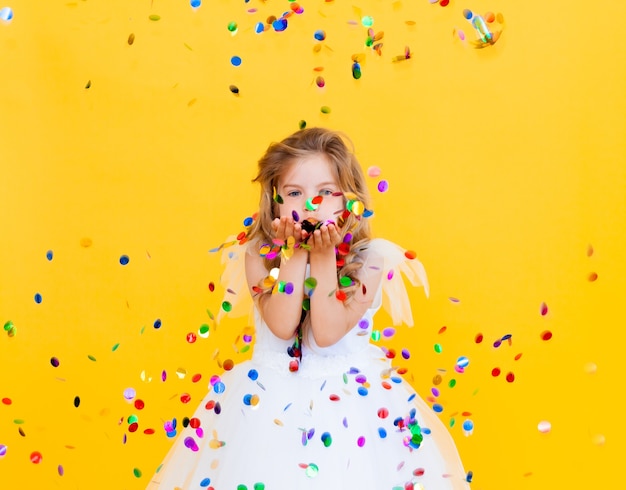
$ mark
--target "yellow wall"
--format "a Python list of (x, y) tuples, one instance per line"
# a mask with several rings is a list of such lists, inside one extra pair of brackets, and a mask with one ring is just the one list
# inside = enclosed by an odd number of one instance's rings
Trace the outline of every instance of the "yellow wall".
[[(0, 325), (12, 320), (17, 334), (0, 331), (0, 440), (7, 452), (0, 459), (0, 488), (144, 488), (170, 444), (161, 427), (166, 417), (189, 415), (206, 391), (208, 380), (226, 358), (238, 361), (250, 354), (234, 350), (246, 322), (231, 319), (216, 327), (206, 312), (218, 313), (223, 290), (209, 291), (208, 284), (220, 280), (219, 257), (207, 252), (237, 231), (256, 205), (255, 163), (267, 144), (297, 129), (299, 120), (342, 130), (351, 135), (364, 168), (377, 164), (391, 186), (386, 194), (374, 193), (374, 232), (415, 250), (428, 270), (433, 290), (429, 301), (414, 291), (417, 326), (382, 344), (411, 348), (412, 359), (400, 362), (425, 398), (439, 369), (445, 369), (442, 419), (449, 425), (476, 489), (618, 488), (622, 479), (618, 459), (625, 434), (620, 403), (626, 275), (626, 38), (619, 27), (626, 16), (625, 2), (569, 2), (454, 0), (445, 8), (424, 0), (342, 2), (301, 1), (305, 13), (291, 16), (286, 32), (253, 33), (255, 23), (290, 9), (289, 1), (206, 1), (195, 11), (187, 1), (12, 0), (13, 21), (0, 24)], [(453, 36), (455, 26), (474, 36), (461, 11), (500, 11), (506, 20), (502, 37), (495, 46), (477, 51)], [(382, 57), (365, 47), (366, 28), (348, 22), (373, 15), (375, 31), (384, 31)], [(210, 337), (189, 345), (185, 335), (210, 322)], [(361, 80), (351, 77), (351, 55), (364, 53)], [(146, 407), (140, 411), (123, 398), (125, 388), (134, 388)], [(465, 374), (454, 374), (454, 362), (463, 354), (471, 360)], [(465, 436), (460, 425), (467, 417), (475, 422), (474, 434)], [(129, 433), (128, 416), (139, 416), (139, 431)], [(393, 64), (408, 44), (412, 59)], [(512, 341), (494, 349), (493, 342), (508, 333)], [(324, 28), (328, 38), (319, 44), (312, 34)], [(552, 423), (549, 434), (537, 430), (541, 420)], [(34, 450), (44, 457), (38, 465), (29, 460)], [(313, 82), (320, 73), (327, 83), (322, 90)], [(232, 20), (240, 27), (234, 36), (226, 28)], [(192, 395), (188, 406), (179, 401), (183, 392)], [(238, 68), (229, 63), (233, 55), (243, 58)], [(550, 341), (539, 338), (545, 329), (554, 333)], [(377, 324), (384, 328), (390, 321), (382, 313)], [(228, 90), (231, 84), (241, 89), (238, 98)], [(124, 253), (131, 259), (125, 267), (118, 262)], [(516, 375), (512, 384), (503, 379), (509, 371)]]

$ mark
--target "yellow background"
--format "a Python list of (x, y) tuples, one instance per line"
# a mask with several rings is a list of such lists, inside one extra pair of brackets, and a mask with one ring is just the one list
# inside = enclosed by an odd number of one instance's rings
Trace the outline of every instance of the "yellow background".
[[(0, 444), (8, 447), (0, 462), (0, 488), (144, 488), (171, 443), (162, 430), (165, 419), (190, 416), (225, 359), (241, 360), (243, 320), (227, 320), (218, 326), (208, 316), (219, 311), (223, 290), (210, 291), (207, 284), (220, 281), (220, 256), (207, 252), (244, 228), (241, 221), (255, 210), (258, 189), (249, 182), (267, 144), (297, 129), (300, 120), (345, 131), (353, 140), (363, 167), (379, 166), (390, 190), (380, 194), (372, 177), (375, 233), (416, 251), (429, 273), (433, 293), (427, 301), (418, 290), (412, 292), (416, 323), (380, 345), (411, 348), (411, 359), (397, 361), (423, 397), (429, 397), (434, 375), (443, 373), (441, 417), (453, 434), (467, 470), (474, 471), (474, 489), (621, 488), (624, 423), (618, 398), (622, 389), (626, 229), (626, 39), (622, 31), (625, 2), (453, 1), (445, 8), (425, 0), (301, 1), (304, 13), (290, 17), (287, 31), (254, 33), (255, 23), (290, 10), (289, 1), (206, 1), (195, 11), (187, 1), (112, 0), (46, 1), (11, 0), (15, 19), (0, 26), (0, 325), (12, 320), (18, 332), (12, 337), (0, 330)], [(453, 36), (455, 27), (475, 37), (462, 9), (502, 12), (506, 24), (497, 45), (478, 51)], [(372, 15), (376, 32), (385, 31), (381, 57), (364, 45), (368, 31), (359, 22), (361, 15)], [(188, 344), (185, 336), (207, 322), (211, 335)], [(132, 386), (146, 407), (138, 411), (122, 394)], [(351, 56), (363, 54), (361, 80), (351, 77)], [(453, 373), (457, 357), (470, 358), (466, 374)], [(474, 433), (466, 437), (460, 425), (468, 418), (475, 423)], [(129, 416), (139, 417), (139, 431), (129, 433)], [(512, 340), (496, 349), (492, 343), (508, 333)], [(408, 45), (412, 59), (393, 63)], [(549, 434), (538, 431), (540, 421), (552, 423)], [(325, 29), (327, 39), (318, 43), (312, 34)], [(389, 318), (380, 313), (377, 327), (389, 326)], [(29, 460), (34, 450), (44, 457), (38, 465)], [(235, 36), (226, 28), (232, 20), (239, 25)], [(243, 60), (238, 68), (229, 63), (235, 54)], [(325, 78), (325, 88), (315, 86), (318, 74)], [(550, 341), (540, 339), (546, 329), (554, 333)], [(179, 400), (182, 393), (192, 395), (188, 405)], [(131, 259), (125, 267), (118, 262), (124, 253)]]

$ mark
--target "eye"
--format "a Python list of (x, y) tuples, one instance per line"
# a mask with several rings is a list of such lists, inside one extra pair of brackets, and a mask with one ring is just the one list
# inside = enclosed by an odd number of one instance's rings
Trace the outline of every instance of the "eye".
[(301, 194), (301, 192), (297, 190), (293, 190), (293, 191), (288, 192), (287, 196), (292, 197), (299, 197)]
[(324, 189), (319, 192), (319, 195), (324, 196), (329, 196), (333, 194), (333, 191), (329, 189)]

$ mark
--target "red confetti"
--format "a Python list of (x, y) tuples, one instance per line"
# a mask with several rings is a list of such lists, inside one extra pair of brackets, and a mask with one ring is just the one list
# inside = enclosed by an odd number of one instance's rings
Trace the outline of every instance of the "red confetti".
[(500, 375), (501, 373), (501, 372), (500, 368), (496, 368), (498, 367), (494, 368), (493, 368), (491, 373), (493, 377), (496, 377)]
[(136, 401), (135, 399), (134, 405), (137, 410), (141, 410), (144, 408), (145, 404), (141, 399), (137, 399)]
[(380, 408), (378, 411), (378, 417), (382, 419), (384, 419), (388, 417), (389, 413), (388, 409), (384, 408)]
[(588, 275), (588, 280), (589, 282), (593, 282), (597, 280), (598, 278), (598, 274), (594, 272), (593, 272)]
[(541, 332), (541, 339), (545, 341), (550, 340), (552, 337), (552, 333), (548, 330)]
[(149, 429), (145, 429), (144, 432), (145, 435), (151, 435), (155, 433), (155, 430), (151, 428), (147, 428)]
[(479, 344), (480, 343), (483, 341), (483, 337), (484, 338), (482, 333), (478, 333), (475, 338), (475, 343)]
[(344, 301), (348, 298), (347, 297), (346, 293), (342, 290), (337, 290), (335, 294), (336, 298), (340, 301)]
[(340, 397), (339, 396), (335, 394), (331, 394), (329, 397), (330, 400), (333, 401), (339, 401), (340, 399)]
[(180, 397), (181, 402), (185, 404), (190, 402), (191, 400), (191, 396), (187, 393), (183, 393)]
[(407, 250), (404, 254), (407, 259), (412, 260), (416, 258), (417, 256), (416, 252), (415, 252), (411, 250)]
[(447, 329), (447, 326), (443, 326), (439, 329), (438, 333), (440, 334), (444, 333)]
[(228, 359), (224, 361), (223, 366), (224, 370), (229, 371), (233, 369), (234, 365), (234, 361), (230, 360), (232, 359)]
[(205, 405), (205, 409), (210, 410), (212, 410), (213, 409), (215, 405), (215, 401), (213, 400), (209, 400)]
[(199, 382), (202, 378), (202, 375), (198, 373), (196, 374), (194, 374), (192, 378), (192, 382), (195, 383)]
[(42, 455), (40, 452), (36, 451), (33, 451), (30, 456), (30, 460), (33, 464), (37, 464), (41, 463), (42, 459)]
[(195, 343), (197, 339), (195, 333), (191, 332), (187, 334), (186, 339), (188, 343)]
[(210, 282), (208, 286), (208, 287), (211, 292), (214, 292), (215, 288), (215, 286), (213, 282)]
[(509, 372), (506, 376), (506, 381), (510, 383), (511, 383), (515, 380), (515, 376), (513, 372)]
[(543, 317), (544, 316), (548, 313), (548, 306), (545, 304), (547, 303), (542, 303), (540, 309), (540, 313)]
[(515, 361), (516, 359), (516, 361), (520, 359), (522, 357), (522, 353), (517, 354), (514, 358)]
[(12, 400), (9, 398), (3, 398), (2, 401), (2, 403), (6, 405), (10, 405), (12, 404)]
[(132, 433), (136, 432), (138, 428), (138, 423), (136, 422), (134, 422), (130, 424), (128, 430)]
[(337, 252), (341, 255), (346, 255), (348, 254), (350, 250), (350, 246), (349, 243), (345, 243), (343, 242), (337, 246)]
[(192, 428), (196, 429), (200, 427), (201, 425), (201, 420), (198, 418), (194, 417), (190, 419), (189, 424)]

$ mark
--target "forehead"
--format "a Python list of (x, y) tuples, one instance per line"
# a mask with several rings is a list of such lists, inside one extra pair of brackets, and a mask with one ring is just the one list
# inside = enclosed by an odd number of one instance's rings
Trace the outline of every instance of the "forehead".
[(296, 184), (301, 185), (305, 183), (310, 184), (317, 182), (337, 182), (337, 176), (334, 167), (325, 155), (321, 154), (316, 154), (296, 159), (290, 162), (280, 176), (279, 181), (280, 185)]

